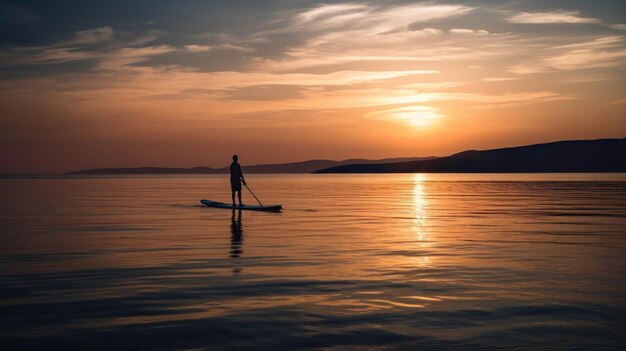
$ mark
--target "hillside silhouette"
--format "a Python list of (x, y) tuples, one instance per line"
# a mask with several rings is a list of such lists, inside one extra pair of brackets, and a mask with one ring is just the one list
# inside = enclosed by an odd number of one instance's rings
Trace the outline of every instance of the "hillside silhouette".
[(548, 172), (626, 172), (626, 139), (601, 139), (591, 140), (562, 141), (524, 146), (479, 151), (475, 150), (470, 150), (444, 157), (427, 160), (378, 164), (354, 164), (337, 166), (316, 171), (316, 173), (403, 173), (426, 172), (459, 173), (525, 173)]
[[(339, 161), (331, 160), (311, 160), (299, 162), (275, 164), (265, 164), (246, 166), (242, 166), (243, 173), (311, 173), (318, 170), (335, 166), (349, 164), (360, 164), (365, 163), (369, 164), (412, 161), (432, 159), (435, 157), (406, 157), (404, 158), (390, 158), (378, 160), (358, 159), (351, 159)], [(220, 174), (229, 173), (229, 167), (219, 168), (202, 167), (184, 168), (152, 167), (139, 167), (137, 168), (104, 168), (80, 170), (67, 173), (73, 175), (125, 174)]]

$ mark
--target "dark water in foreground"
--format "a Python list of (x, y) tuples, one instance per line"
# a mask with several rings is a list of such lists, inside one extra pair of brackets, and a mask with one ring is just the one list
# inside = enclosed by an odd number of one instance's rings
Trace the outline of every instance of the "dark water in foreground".
[(208, 176), (16, 178), (0, 178), (0, 349), (248, 349), (416, 350), (421, 349), (617, 349), (624, 347), (626, 320), (626, 174), (489, 175), (251, 175), (248, 182), (263, 202), (284, 204), (283, 213), (234, 212), (198, 206), (200, 198), (228, 201), (228, 177)]

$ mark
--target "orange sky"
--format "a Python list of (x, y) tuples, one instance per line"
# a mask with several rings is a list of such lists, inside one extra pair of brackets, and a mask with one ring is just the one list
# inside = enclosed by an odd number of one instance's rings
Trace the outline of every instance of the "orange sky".
[[(464, 150), (502, 147), (565, 139), (626, 137), (625, 42), (626, 19), (609, 8), (569, 8), (567, 2), (551, 2), (565, 7), (542, 8), (542, 2), (491, 6), (485, 2), (371, 3), (325, 3), (305, 2), (293, 7), (245, 8), (233, 15), (232, 8), (210, 8), (212, 17), (223, 12), (234, 16), (231, 24), (209, 25), (196, 17), (204, 9), (180, 6), (189, 12), (188, 23), (175, 22), (158, 5), (150, 20), (138, 17), (131, 27), (129, 18), (101, 18), (91, 28), (80, 22), (62, 28), (35, 7), (14, 8), (31, 14), (26, 20), (2, 24), (1, 28), (20, 28), (37, 39), (5, 37), (0, 60), (0, 172), (62, 172), (86, 168), (152, 166), (181, 167), (228, 165), (232, 153), (239, 153), (243, 164), (287, 162), (318, 158), (336, 159), (444, 155)], [(264, 11), (255, 22), (247, 20), (253, 11)], [(35, 34), (49, 28), (56, 35)]]

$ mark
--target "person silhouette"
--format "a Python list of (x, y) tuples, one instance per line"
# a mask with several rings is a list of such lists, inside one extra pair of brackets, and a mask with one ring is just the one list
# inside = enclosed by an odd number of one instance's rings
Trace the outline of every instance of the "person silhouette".
[(231, 185), (232, 199), (233, 207), (235, 207), (235, 193), (238, 192), (239, 207), (243, 206), (242, 202), (241, 187), (242, 181), (245, 186), (246, 182), (242, 173), (241, 167), (238, 162), (238, 158), (237, 154), (232, 156), (233, 161), (230, 166), (230, 181)]

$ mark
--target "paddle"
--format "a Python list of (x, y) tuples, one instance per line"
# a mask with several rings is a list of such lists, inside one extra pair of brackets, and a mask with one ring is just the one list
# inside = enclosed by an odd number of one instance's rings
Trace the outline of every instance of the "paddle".
[(247, 184), (244, 183), (244, 185), (250, 192), (260, 205), (263, 206), (263, 205), (260, 201), (252, 191), (247, 185)]

